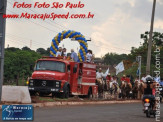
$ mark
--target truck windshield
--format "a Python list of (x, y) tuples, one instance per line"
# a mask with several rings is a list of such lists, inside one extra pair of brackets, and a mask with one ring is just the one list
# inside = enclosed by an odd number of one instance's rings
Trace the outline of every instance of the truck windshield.
[(41, 70), (48, 70), (52, 71), (65, 72), (65, 63), (54, 61), (38, 61), (36, 65), (35, 70), (38, 70), (36, 71)]

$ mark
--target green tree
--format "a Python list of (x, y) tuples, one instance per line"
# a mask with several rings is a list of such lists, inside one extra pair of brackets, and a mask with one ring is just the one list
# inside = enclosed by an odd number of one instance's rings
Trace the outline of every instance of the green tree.
[(22, 48), (22, 50), (26, 51), (30, 51), (32, 50), (28, 47), (26, 46)]
[(104, 59), (104, 63), (108, 65), (112, 65), (117, 64), (123, 60), (126, 60), (127, 58), (127, 54), (120, 54), (112, 53), (108, 53), (102, 58)]
[(42, 55), (46, 55), (47, 52), (46, 51), (44, 48), (39, 48), (35, 51), (38, 53)]
[(34, 66), (35, 61), (41, 57), (41, 55), (33, 51), (29, 51), (19, 50), (12, 52), (14, 51), (9, 50), (5, 50), (5, 54), (4, 69), (4, 78), (5, 82), (10, 81), (17, 81), (17, 83), (18, 85), (18, 81), (22, 79), (26, 79), (29, 76), (31, 76), (30, 65), (33, 65)]

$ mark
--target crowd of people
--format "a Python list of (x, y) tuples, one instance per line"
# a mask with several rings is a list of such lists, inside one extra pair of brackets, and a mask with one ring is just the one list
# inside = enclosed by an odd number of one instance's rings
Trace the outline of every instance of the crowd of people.
[[(65, 48), (59, 47), (59, 48), (56, 54), (56, 57), (64, 57), (64, 59), (67, 58), (67, 59), (71, 59), (73, 61), (78, 62), (79, 60), (79, 59), (76, 52), (75, 53), (74, 49), (71, 49), (71, 53), (67, 53), (66, 51), (68, 50)], [(89, 62), (93, 63), (94, 57), (93, 52), (92, 54), (92, 50), (88, 50), (88, 51), (85, 57), (85, 61), (83, 62)]]
[[(146, 87), (146, 79), (147, 77), (144, 73), (141, 78), (140, 80), (139, 77), (134, 78), (132, 75), (124, 75), (120, 78), (119, 78), (116, 76), (111, 76), (111, 74), (110, 73), (106, 74), (103, 73), (101, 68), (99, 68), (99, 69), (96, 73), (96, 81), (99, 87), (99, 92), (102, 92), (104, 90), (108, 90), (113, 88), (113, 85), (119, 87), (122, 91), (122, 87), (124, 83), (124, 87), (127, 87), (128, 84), (128, 88), (130, 91), (134, 90), (134, 89), (137, 84), (137, 93), (141, 86), (143, 89), (142, 94), (144, 94), (144, 90)], [(160, 79), (160, 77), (154, 77), (152, 78), (153, 80), (153, 84), (151, 90), (152, 88), (152, 94), (155, 95), (156, 83), (159, 83), (163, 88), (163, 79)]]

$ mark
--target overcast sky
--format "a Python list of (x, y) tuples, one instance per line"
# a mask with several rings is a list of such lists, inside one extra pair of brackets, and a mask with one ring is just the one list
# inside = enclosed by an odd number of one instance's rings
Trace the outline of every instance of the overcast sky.
[[(78, 3), (78, 0), (8, 0), (7, 13), (20, 13), (24, 12), (33, 13), (53, 13), (51, 12), (60, 13), (65, 13), (69, 12), (75, 14), (86, 14), (90, 12), (94, 14), (94, 19), (72, 19), (64, 20), (66, 19), (46, 20), (47, 21), (30, 19), (31, 20), (23, 19), (7, 19), (6, 28), (6, 48), (9, 43), (9, 47), (17, 47), (21, 48), (24, 46), (30, 47), (30, 40), (32, 40), (32, 49), (35, 50), (40, 47), (47, 49), (46, 48), (50, 47), (52, 38), (58, 33), (68, 29), (77, 31), (82, 33), (88, 39), (93, 39), (89, 44), (89, 49), (92, 49), (96, 57), (104, 56), (108, 52), (115, 52), (119, 54), (124, 53), (130, 53), (131, 47), (138, 47), (143, 40), (140, 39), (140, 34), (146, 32), (144, 31), (149, 31), (151, 18), (153, 0), (81, 0), (81, 4), (82, 3), (86, 4), (84, 8), (69, 9), (51, 9), (53, 8), (45, 9), (38, 9), (34, 8), (28, 9), (22, 8), (20, 9), (16, 8), (12, 8), (12, 4), (16, 1), (20, 2), (33, 3), (39, 1), (40, 3), (45, 2), (50, 3), (58, 1), (61, 3), (71, 2), (74, 3)], [(158, 31), (163, 33), (163, 0), (157, 0), (154, 27), (154, 31)], [(79, 46), (78, 42), (70, 41), (70, 39), (65, 39), (59, 46), (65, 46), (69, 52), (71, 48), (77, 49)]]

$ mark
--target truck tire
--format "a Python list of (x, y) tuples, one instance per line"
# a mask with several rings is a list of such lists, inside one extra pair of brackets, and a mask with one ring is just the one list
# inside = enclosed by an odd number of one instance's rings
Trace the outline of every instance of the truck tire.
[(36, 96), (36, 92), (32, 91), (30, 91), (30, 96)]
[(66, 86), (63, 93), (61, 93), (61, 98), (69, 98), (70, 92), (70, 90), (68, 86)]

